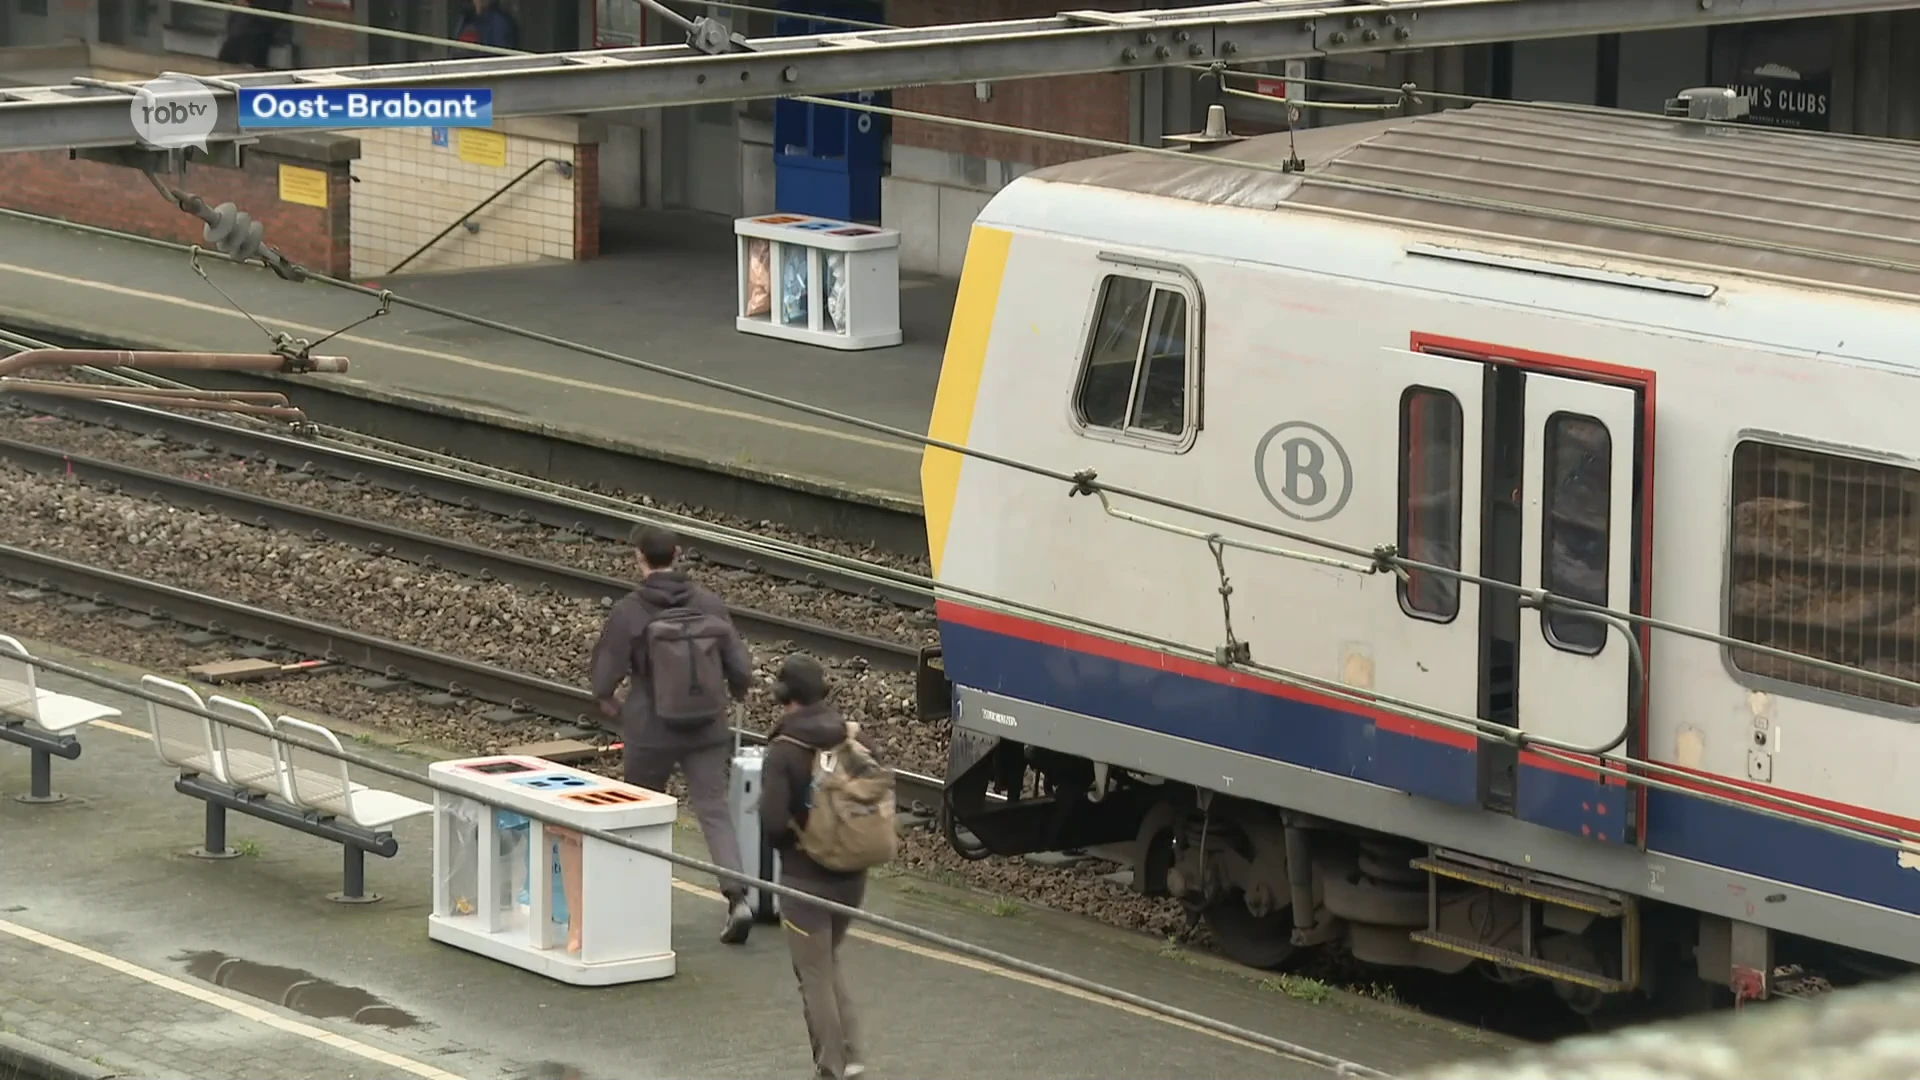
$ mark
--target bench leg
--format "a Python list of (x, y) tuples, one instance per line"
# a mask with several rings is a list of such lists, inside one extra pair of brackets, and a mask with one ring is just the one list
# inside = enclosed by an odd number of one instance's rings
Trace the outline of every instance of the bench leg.
[(349, 844), (343, 846), (343, 887), (340, 892), (328, 895), (328, 899), (338, 903), (367, 904), (376, 902), (381, 899), (380, 895), (367, 893), (365, 889), (365, 851)]
[(206, 859), (229, 859), (238, 857), (239, 853), (228, 848), (226, 842), (226, 808), (208, 800), (205, 805), (205, 833), (203, 846), (188, 852), (194, 857)]
[(64, 802), (67, 796), (51, 791), (51, 764), (52, 756), (48, 751), (37, 748), (30, 748), (30, 793), (14, 796), (21, 803), (41, 805)]

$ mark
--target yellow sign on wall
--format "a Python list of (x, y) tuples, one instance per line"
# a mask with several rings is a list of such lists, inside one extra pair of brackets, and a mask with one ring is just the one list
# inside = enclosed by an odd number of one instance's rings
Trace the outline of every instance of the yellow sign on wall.
[(506, 166), (508, 141), (505, 135), (490, 130), (474, 128), (462, 128), (457, 130), (458, 147), (457, 151), (459, 159), (475, 166), (502, 167)]
[(322, 208), (328, 207), (328, 176), (323, 171), (281, 164), (278, 171), (279, 195), (281, 201)]

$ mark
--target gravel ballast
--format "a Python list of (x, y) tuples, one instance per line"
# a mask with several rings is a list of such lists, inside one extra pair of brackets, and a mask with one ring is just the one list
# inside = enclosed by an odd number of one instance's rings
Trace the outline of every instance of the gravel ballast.
[[(0, 541), (63, 558), (565, 682), (584, 685), (587, 655), (605, 613), (597, 603), (536, 593), (367, 553), (357, 548), (93, 489), (63, 479), (34, 475), (10, 464), (0, 467), (0, 498), (11, 510), (0, 523)], [(1139, 896), (1100, 875), (1116, 868), (1106, 863), (1054, 870), (1019, 859), (969, 862), (954, 854), (936, 832), (915, 831), (903, 843), (899, 865), (906, 870), (1143, 930), (1169, 934), (1184, 922), (1178, 905)], [(356, 685), (366, 672), (338, 670), (276, 679), (261, 690), (290, 705), (415, 740), (482, 754), (547, 737), (545, 722), (499, 724), (482, 718), (494, 706), (468, 701), (445, 707), (426, 704), (413, 692), (378, 693)], [(875, 736), (889, 765), (934, 777), (945, 774), (947, 727), (914, 719), (912, 677), (861, 670), (858, 662), (831, 662), (835, 702)], [(117, 624), (120, 614), (72, 616), (52, 602), (26, 603), (4, 603), (7, 632), (43, 638), (167, 673), (232, 655), (231, 646), (191, 647), (167, 631), (133, 631)], [(748, 726), (763, 731), (770, 727), (777, 708), (762, 694), (754, 694), (746, 711)], [(756, 663), (766, 677), (785, 652), (776, 645), (752, 642)], [(293, 489), (276, 496), (315, 505), (297, 496), (320, 485), (290, 480)], [(62, 449), (119, 460), (61, 437)], [(594, 771), (618, 773), (617, 756), (605, 755)]]
[[(595, 538), (584, 539), (531, 523), (517, 522), (488, 513), (246, 459), (70, 421), (0, 412), (0, 437), (54, 447), (70, 453), (372, 521), (614, 577), (629, 577), (636, 571), (632, 549), (623, 544)], [(686, 568), (736, 606), (848, 629), (876, 639), (921, 647), (938, 643), (932, 613), (908, 610), (887, 602), (712, 563), (700, 558), (698, 537), (686, 538)], [(819, 536), (782, 537), (823, 550), (832, 550), (830, 543)], [(842, 542), (837, 553), (866, 559), (859, 546)]]

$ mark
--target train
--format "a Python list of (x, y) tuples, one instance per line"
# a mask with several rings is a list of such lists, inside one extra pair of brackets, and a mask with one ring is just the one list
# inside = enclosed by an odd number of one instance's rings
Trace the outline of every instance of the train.
[(1920, 951), (1920, 469), (1912, 425), (1920, 400), (1920, 146), (1712, 119), (1720, 90), (1685, 91), (1663, 114), (1502, 102), (1246, 138), (1218, 131), (1179, 154), (1117, 153), (1034, 170), (996, 193), (972, 227), (921, 470), (940, 639), (922, 663), (921, 714), (953, 728), (942, 817), (951, 843), (972, 859), (1070, 848), (1124, 851), (1140, 891), (1178, 898), (1229, 958), (1267, 969), (1331, 948), (1367, 964), (1543, 983), (1588, 1017), (1650, 1005), (1680, 1013), (1910, 971)]

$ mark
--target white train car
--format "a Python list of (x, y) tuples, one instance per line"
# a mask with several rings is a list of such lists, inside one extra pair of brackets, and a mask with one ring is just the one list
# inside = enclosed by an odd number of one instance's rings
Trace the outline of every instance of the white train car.
[[(1071, 484), (983, 459), (930, 449), (922, 473), (953, 727), (948, 836), (970, 856), (1132, 842), (1136, 884), (1186, 899), (1231, 956), (1271, 967), (1299, 946), (1335, 942), (1366, 962), (1547, 979), (1578, 1009), (1721, 984), (1747, 996), (1791, 991), (1774, 976), (1802, 954), (1861, 970), (1920, 962), (1920, 851), (1896, 846), (1920, 825), (1920, 691), (1730, 647), (1742, 640), (1900, 678), (1920, 677), (1920, 353), (1920, 147), (1568, 107), (1478, 105), (1468, 109), (1244, 140), (1181, 158), (1126, 153), (1036, 171), (997, 194), (973, 229), (931, 429), (932, 437), (1367, 551), (1389, 544), (1408, 557), (1722, 635), (1719, 640), (1620, 627), (1439, 574), (1361, 573), (1365, 559), (1138, 500), (1070, 497)], [(1388, 699), (1670, 768), (1670, 784), (1628, 783), (1559, 755), (1490, 741)]]

